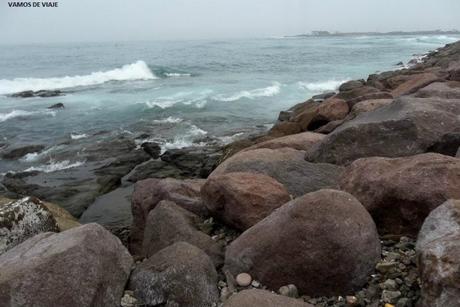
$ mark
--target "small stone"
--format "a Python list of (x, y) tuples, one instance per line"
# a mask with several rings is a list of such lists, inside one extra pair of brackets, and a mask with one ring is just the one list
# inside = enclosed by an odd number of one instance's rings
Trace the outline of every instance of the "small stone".
[(391, 270), (397, 267), (398, 265), (398, 263), (394, 262), (379, 262), (376, 266), (376, 270), (379, 272), (383, 274), (387, 273)]
[(121, 307), (133, 307), (137, 305), (137, 300), (134, 296), (134, 295), (133, 291), (126, 290), (128, 291), (125, 291), (124, 295), (122, 298), (120, 303)]
[(249, 274), (245, 273), (241, 273), (237, 275), (236, 280), (237, 284), (241, 287), (246, 287), (250, 285), (252, 281), (252, 277)]
[(381, 297), (381, 298), (383, 302), (392, 304), (396, 302), (399, 297), (401, 296), (401, 292), (399, 291), (395, 291), (383, 290)]
[(346, 296), (346, 302), (348, 306), (357, 306), (358, 304), (358, 298), (355, 296)]
[(232, 293), (229, 289), (228, 287), (223, 287), (225, 288), (222, 288), (220, 296), (222, 302), (224, 302), (230, 297)]
[(289, 297), (296, 298), (298, 297), (298, 290), (296, 286), (292, 284), (288, 284), (290, 285), (280, 287), (280, 288), (278, 291), (281, 295)]
[(224, 281), (220, 280), (218, 283), (218, 287), (221, 288), (223, 288), (227, 286), (227, 283)]
[(410, 306), (410, 300), (407, 298), (403, 298), (399, 299), (396, 305), (396, 307), (406, 307)]
[(253, 280), (251, 284), (253, 288), (254, 287), (255, 288), (259, 288), (261, 286), (260, 282), (259, 282), (255, 280)]
[(397, 285), (396, 281), (392, 279), (388, 279), (383, 283), (381, 284), (381, 288), (385, 290), (395, 290), (397, 289)]

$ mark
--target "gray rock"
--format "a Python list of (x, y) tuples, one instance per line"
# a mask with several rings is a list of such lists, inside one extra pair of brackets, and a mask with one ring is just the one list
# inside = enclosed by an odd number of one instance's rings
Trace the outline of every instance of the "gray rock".
[(58, 232), (59, 230), (57, 223), (52, 214), (43, 203), (42, 203), (37, 199), (28, 197), (20, 200), (9, 202), (0, 206), (0, 254), (1, 254), (28, 239), (42, 232)]
[(383, 302), (392, 304), (396, 303), (399, 297), (401, 297), (401, 292), (399, 291), (394, 291), (384, 290), (381, 297)]
[(1, 305), (6, 307), (21, 306), (48, 307), (55, 306), (78, 307), (119, 306), (125, 285), (128, 278), (133, 261), (126, 248), (122, 246), (119, 240), (102, 227), (96, 224), (87, 224), (58, 234), (48, 233), (42, 233), (24, 242), (0, 256), (0, 266), (2, 270), (0, 277), (0, 299)]
[(290, 307), (313, 307), (313, 306), (300, 300), (275, 294), (265, 290), (250, 289), (252, 290), (245, 290), (233, 295), (225, 302), (224, 307)]
[(365, 85), (365, 81), (363, 80), (352, 80), (342, 84), (339, 88), (339, 91), (344, 92), (342, 91), (347, 91), (355, 89), (361, 87)]
[(160, 251), (139, 265), (132, 273), (129, 284), (129, 288), (133, 290), (137, 299), (142, 303), (149, 306), (156, 306), (175, 307), (179, 306), (198, 307), (211, 307), (218, 302), (219, 296), (219, 292), (217, 288), (217, 273), (211, 260), (203, 251), (196, 247), (184, 242), (178, 242)]
[(44, 145), (26, 145), (28, 146), (23, 146), (14, 148), (7, 151), (2, 154), (1, 156), (3, 159), (10, 160), (18, 159), (30, 153), (33, 153), (42, 151), (45, 147)]

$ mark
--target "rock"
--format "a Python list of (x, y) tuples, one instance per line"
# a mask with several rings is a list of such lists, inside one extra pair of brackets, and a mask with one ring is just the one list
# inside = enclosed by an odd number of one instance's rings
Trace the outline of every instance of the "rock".
[(203, 251), (196, 247), (184, 242), (178, 242), (160, 251), (145, 261), (138, 265), (131, 275), (129, 283), (129, 288), (133, 290), (137, 299), (143, 304), (150, 306), (166, 306), (170, 307), (177, 306), (204, 307), (211, 307), (218, 302), (219, 296), (219, 292), (217, 288), (217, 273), (211, 260)]
[(436, 98), (425, 99), (408, 97), (402, 97), (390, 104), (373, 111), (360, 114), (354, 119), (346, 122), (329, 134), (322, 142), (315, 145), (308, 151), (306, 157), (308, 161), (342, 164), (347, 164), (359, 158), (374, 156), (390, 157), (407, 156), (426, 152), (431, 145), (441, 140), (443, 136), (454, 131), (460, 126), (460, 100), (444, 100)]
[(430, 147), (428, 149), (429, 152), (434, 152), (439, 153), (444, 155), (455, 156), (460, 146), (460, 129), (456, 129), (458, 130), (453, 131), (442, 136), (441, 139), (436, 142)]
[(460, 82), (435, 82), (419, 90), (415, 93), (415, 97), (421, 98), (425, 98), (436, 97), (444, 99), (460, 99)]
[(158, 159), (160, 155), (161, 151), (161, 147), (158, 143), (152, 142), (145, 142), (141, 144), (141, 146), (147, 154), (148, 154), (154, 159)]
[(298, 150), (307, 150), (311, 148), (315, 144), (321, 141), (325, 136), (319, 133), (309, 132), (305, 132), (286, 136), (273, 139), (259, 143), (242, 150), (245, 151), (252, 150), (262, 148), (275, 149), (286, 148), (290, 148)]
[(57, 205), (52, 203), (47, 202), (43, 202), (44, 206), (48, 209), (53, 216), (56, 221), (58, 227), (60, 232), (64, 231), (77, 227), (81, 225), (69, 212)]
[(425, 307), (432, 306), (457, 306), (460, 302), (460, 284), (458, 278), (460, 271), (460, 200), (449, 200), (431, 212), (425, 221), (418, 236), (416, 248), (417, 252), (417, 260), (420, 276), (422, 292), (421, 306)]
[(296, 122), (285, 121), (282, 121), (278, 122), (273, 126), (269, 132), (269, 135), (273, 137), (280, 137), (293, 134), (297, 134), (302, 132), (305, 131), (300, 124)]
[(430, 84), (439, 80), (438, 76), (432, 73), (423, 73), (411, 75), (409, 79), (394, 89), (391, 93), (394, 97), (398, 97), (411, 94), (424, 87)]
[(248, 287), (250, 284), (251, 286), (252, 278), (249, 274), (245, 273), (241, 273), (236, 276), (236, 283), (241, 287)]
[(362, 113), (373, 111), (381, 107), (391, 104), (394, 101), (391, 99), (372, 99), (370, 100), (366, 100), (356, 103), (353, 107), (350, 113), (353, 117), (353, 118)]
[(333, 92), (327, 92), (320, 94), (312, 96), (312, 99), (316, 102), (322, 102), (327, 99), (333, 97), (336, 93), (332, 91)]
[(165, 200), (170, 200), (179, 206), (200, 216), (208, 214), (206, 208), (202, 203), (200, 196), (200, 190), (205, 181), (200, 179), (188, 180), (179, 180), (169, 178), (165, 179), (149, 179), (137, 182), (133, 193), (131, 206), (133, 217), (133, 222), (130, 235), (129, 244), (132, 254), (137, 255), (141, 254), (145, 226), (145, 222), (150, 211), (155, 208), (160, 201)]
[(50, 211), (37, 199), (28, 197), (15, 201), (4, 202), (0, 207), (0, 255), (37, 234), (45, 232), (55, 232), (59, 231), (56, 221)]
[(35, 306), (39, 307), (56, 306), (80, 307), (85, 306), (119, 306), (125, 285), (128, 278), (133, 261), (127, 250), (123, 247), (119, 240), (102, 227), (96, 224), (87, 224), (58, 234), (42, 233), (24, 242), (0, 256), (0, 266), (2, 270), (0, 277), (0, 301), (3, 306)]
[(367, 211), (354, 197), (347, 193), (333, 190), (321, 190), (300, 197), (288, 203), (257, 224), (246, 231), (226, 248), (226, 266), (234, 276), (245, 271), (271, 289), (276, 289), (287, 284), (294, 283), (302, 294), (318, 296), (348, 293), (360, 289), (366, 282), (380, 256), (380, 244), (375, 225)]
[(151, 178), (156, 178), (163, 179), (167, 178), (184, 179), (187, 177), (187, 173), (179, 169), (175, 166), (163, 161), (159, 160), (151, 160), (136, 167), (132, 172), (126, 180), (134, 183), (139, 181)]
[(341, 92), (353, 90), (357, 88), (363, 87), (365, 85), (365, 81), (363, 80), (353, 80), (346, 82), (341, 85), (340, 84), (339, 91)]
[(341, 120), (346, 117), (350, 110), (348, 105), (345, 100), (333, 97), (326, 100), (319, 105), (316, 116), (312, 119), (307, 129), (310, 130), (314, 130), (327, 123), (332, 121)]
[(280, 287), (278, 291), (279, 294), (285, 296), (295, 298), (299, 297), (297, 288), (295, 285), (291, 284), (288, 284), (290, 285)]
[[(316, 133), (324, 134), (328, 134), (335, 130), (335, 129), (341, 125), (346, 121), (344, 120), (335, 120), (337, 121), (332, 121), (321, 127), (315, 130)], [(306, 150), (308, 151), (310, 148)]]
[[(342, 91), (338, 94), (335, 96), (348, 102), (360, 102), (358, 101), (369, 99), (374, 99), (368, 97), (375, 97), (371, 95), (373, 95), (378, 94), (382, 92), (378, 89), (370, 86), (363, 86), (350, 90), (346, 91)], [(354, 103), (349, 103), (351, 107)]]
[(58, 103), (54, 104), (48, 107), (48, 109), (61, 109), (65, 108), (64, 104), (62, 103)]
[(45, 147), (44, 145), (26, 145), (28, 146), (17, 147), (13, 149), (11, 149), (1, 155), (2, 159), (11, 160), (19, 159), (20, 158), (30, 153), (34, 153), (42, 151)]
[(279, 113), (278, 120), (278, 121), (282, 122), (283, 121), (288, 121), (292, 115), (293, 112), (291, 111), (282, 111)]
[(262, 148), (249, 151), (241, 152), (228, 159), (218, 166), (210, 176), (210, 178), (221, 175), (233, 172), (248, 172), (268, 175), (284, 185), (290, 194), (296, 197), (324, 188), (333, 188), (337, 186), (337, 180), (340, 175), (342, 168), (331, 164), (311, 163), (304, 160), (304, 151), (300, 151), (287, 148), (274, 150)]
[(456, 81), (460, 81), (460, 60), (459, 62), (455, 62), (450, 65), (449, 70), (449, 80)]
[(25, 91), (16, 93), (11, 95), (11, 97), (20, 98), (40, 97), (46, 98), (47, 97), (52, 97), (65, 95), (59, 90), (40, 90), (38, 91)]
[(357, 306), (358, 304), (358, 300), (356, 296), (347, 296), (346, 295), (345, 300), (347, 304), (347, 306)]
[(202, 219), (196, 215), (178, 206), (174, 203), (170, 201), (161, 201), (148, 215), (145, 228), (143, 242), (143, 255), (148, 258), (165, 248), (177, 242), (187, 242), (201, 249), (206, 252), (216, 265), (222, 264), (223, 260), (223, 253), (221, 247), (207, 235), (199, 230), (199, 224), (203, 223)]
[(393, 99), (393, 95), (391, 93), (387, 92), (372, 92), (350, 99), (346, 100), (351, 109), (352, 108), (358, 103), (362, 101), (370, 100)]
[(246, 230), (270, 214), (270, 213), (290, 200), (289, 193), (282, 184), (267, 175), (250, 173), (235, 172), (210, 177), (202, 187), (201, 192), (203, 202), (211, 214), (221, 220), (228, 225), (241, 230)]
[[(417, 234), (424, 220), (431, 211), (450, 198), (460, 198), (460, 191), (458, 187), (460, 183), (460, 159), (438, 154), (429, 153), (409, 157), (389, 159), (377, 157), (373, 158), (359, 159), (349, 166), (343, 174), (340, 185), (342, 190), (349, 192), (357, 198), (372, 215), (376, 223), (380, 233), (403, 234), (413, 235)], [(434, 177), (437, 184), (433, 184)]]
[(290, 307), (313, 307), (312, 305), (305, 303), (301, 300), (296, 299), (274, 294), (268, 291), (264, 290), (250, 289), (252, 290), (244, 290), (238, 293), (233, 295), (225, 302), (224, 307)]
[(399, 291), (393, 291), (385, 290), (382, 292), (382, 296), (381, 298), (384, 303), (390, 303), (395, 304), (400, 296), (401, 296), (401, 292)]

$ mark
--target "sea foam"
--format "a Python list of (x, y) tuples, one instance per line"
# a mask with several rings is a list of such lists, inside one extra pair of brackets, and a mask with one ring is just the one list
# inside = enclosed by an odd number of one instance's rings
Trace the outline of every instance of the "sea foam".
[(349, 81), (349, 79), (344, 79), (346, 80), (331, 80), (316, 82), (311, 83), (305, 82), (298, 82), (298, 86), (302, 89), (304, 89), (308, 90), (312, 92), (318, 93), (326, 91), (330, 91), (337, 90), (340, 85), (345, 82)]
[(27, 168), (24, 172), (38, 171), (46, 173), (50, 173), (62, 170), (78, 167), (84, 165), (84, 162), (79, 161), (72, 163), (68, 160), (60, 161), (59, 162), (52, 160), (50, 160), (48, 164), (44, 164), (39, 166), (35, 166)]
[(18, 118), (22, 118), (34, 116), (39, 115), (56, 116), (56, 112), (47, 110), (45, 111), (33, 111), (17, 110), (13, 110), (7, 113), (0, 113), (0, 122), (3, 122), (11, 119)]
[(119, 68), (107, 71), (94, 72), (87, 75), (82, 75), (48, 78), (17, 78), (12, 80), (0, 79), (0, 94), (10, 94), (30, 90), (36, 91), (41, 90), (50, 90), (70, 88), (74, 87), (96, 85), (112, 81), (152, 80), (157, 78), (144, 61), (137, 61), (137, 62), (123, 66)]
[(229, 102), (237, 101), (244, 98), (252, 100), (261, 97), (271, 97), (279, 94), (281, 90), (281, 83), (274, 81), (272, 85), (264, 88), (260, 88), (251, 90), (245, 90), (229, 96), (221, 95), (216, 95), (213, 99), (218, 101)]

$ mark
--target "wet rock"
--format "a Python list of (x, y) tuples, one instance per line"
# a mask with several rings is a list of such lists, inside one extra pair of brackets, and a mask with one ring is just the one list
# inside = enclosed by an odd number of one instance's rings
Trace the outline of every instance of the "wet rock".
[(298, 300), (291, 298), (285, 296), (277, 295), (268, 291), (264, 290), (251, 289), (242, 291), (232, 296), (225, 302), (224, 307), (281, 307), (279, 306), (288, 307), (313, 307), (313, 306), (300, 300)]
[(77, 227), (81, 225), (70, 213), (61, 207), (55, 204), (47, 202), (42, 202), (44, 206), (48, 209), (53, 216), (56, 221), (58, 227), (60, 232), (64, 231)]
[(241, 230), (245, 230), (258, 222), (267, 216), (277, 208), (281, 206), (290, 200), (289, 194), (283, 185), (274, 179), (266, 175), (250, 173), (235, 172), (209, 178), (203, 186), (201, 192), (203, 202), (209, 211), (211, 215), (221, 220), (228, 225)]
[(201, 249), (208, 254), (216, 265), (222, 264), (223, 260), (223, 255), (222, 248), (213, 240), (207, 235), (199, 230), (199, 225), (203, 223), (202, 219), (196, 215), (178, 206), (174, 203), (170, 201), (161, 201), (148, 215), (146, 222), (143, 241), (143, 255), (148, 258), (165, 248), (177, 242), (187, 242)]
[(331, 295), (350, 292), (361, 288), (366, 282), (380, 256), (380, 244), (375, 225), (367, 211), (354, 197), (347, 193), (333, 190), (320, 190), (300, 197), (288, 203), (257, 224), (246, 231), (226, 248), (226, 266), (234, 276), (244, 271), (272, 289), (276, 289), (287, 284), (294, 283), (301, 293), (309, 295)]
[(92, 306), (119, 306), (126, 282), (128, 278), (133, 261), (127, 250), (121, 245), (120, 241), (101, 226), (94, 224), (87, 224), (58, 234), (42, 233), (24, 242), (0, 256), (0, 264), (2, 271), (0, 278), (0, 301), (3, 306), (67, 306), (71, 307)]
[(42, 97), (44, 98), (49, 97), (61, 96), (65, 94), (59, 90), (46, 90), (32, 91), (28, 90), (30, 91), (25, 91), (16, 93), (11, 95), (11, 97), (20, 98)]
[(8, 150), (2, 153), (1, 157), (3, 158), (1, 159), (13, 160), (21, 158), (30, 153), (34, 153), (42, 151), (45, 147), (44, 145), (28, 145), (26, 146), (18, 147), (11, 149)]
[(338, 94), (335, 96), (348, 102), (352, 102), (348, 105), (352, 106), (353, 104), (362, 100), (369, 99), (373, 99), (368, 97), (375, 97), (373, 96), (368, 96), (370, 95), (374, 95), (380, 93), (381, 93), (379, 89), (369, 86), (363, 86), (350, 90), (346, 91), (342, 91)]
[(54, 104), (48, 107), (48, 109), (61, 109), (65, 108), (64, 104), (62, 103), (58, 103)]
[[(438, 154), (429, 153), (403, 158), (369, 158), (356, 160), (343, 174), (340, 186), (344, 190), (354, 195), (372, 215), (381, 233), (402, 234), (417, 234), (424, 220), (431, 211), (450, 198), (460, 198), (459, 182), (460, 178), (460, 160), (455, 158)], [(435, 177), (437, 184), (432, 184)]]
[(291, 284), (288, 284), (290, 285), (280, 287), (278, 291), (279, 294), (285, 296), (295, 298), (299, 297), (297, 288), (295, 285)]
[(180, 180), (168, 178), (166, 179), (149, 179), (137, 182), (133, 193), (131, 206), (133, 217), (133, 222), (130, 237), (130, 251), (135, 255), (141, 254), (145, 225), (146, 220), (149, 212), (155, 208), (160, 201), (165, 200), (169, 200), (181, 207), (200, 216), (206, 215), (207, 211), (201, 200), (200, 190), (205, 181), (200, 179), (188, 180)]
[(19, 244), (40, 233), (47, 232), (58, 232), (59, 230), (57, 223), (52, 214), (38, 199), (28, 197), (15, 201), (4, 202), (4, 203), (0, 205), (0, 254), (2, 254)]
[(145, 261), (138, 265), (131, 275), (129, 283), (129, 288), (133, 290), (137, 299), (143, 304), (150, 306), (172, 306), (209, 307), (215, 306), (219, 298), (219, 292), (217, 288), (217, 273), (211, 260), (203, 251), (196, 247), (184, 242), (179, 242), (160, 251)]
[(161, 151), (161, 147), (158, 143), (152, 142), (143, 142), (141, 146), (144, 150), (147, 153), (154, 159), (158, 159), (160, 155)]
[(273, 178), (285, 186), (289, 193), (295, 197), (324, 188), (333, 188), (337, 186), (337, 180), (340, 175), (342, 168), (334, 165), (321, 163), (310, 163), (304, 160), (304, 151), (300, 151), (288, 148), (275, 150), (263, 148), (238, 153), (220, 164), (209, 178), (233, 172), (247, 172), (267, 175)]
[(247, 148), (242, 151), (252, 150), (262, 148), (275, 149), (286, 148), (290, 148), (298, 150), (307, 150), (311, 148), (315, 144), (321, 141), (325, 136), (319, 133), (309, 132), (305, 132), (303, 133), (295, 134), (282, 137), (276, 138), (256, 144)]
[(421, 306), (425, 307), (432, 306), (457, 306), (460, 302), (460, 285), (458, 277), (460, 273), (460, 201), (456, 200), (449, 200), (431, 212), (425, 221), (419, 234), (417, 241), (417, 260), (420, 274), (422, 293), (422, 302)]
[(320, 94), (312, 96), (312, 99), (316, 102), (322, 102), (327, 99), (333, 97), (336, 93), (332, 91), (333, 92), (327, 92)]
[(163, 161), (159, 160), (152, 160), (140, 165), (134, 169), (127, 179), (127, 181), (135, 183), (139, 181), (151, 178), (158, 178), (162, 179), (167, 178), (184, 179), (187, 177), (187, 173), (179, 169), (175, 166)]

